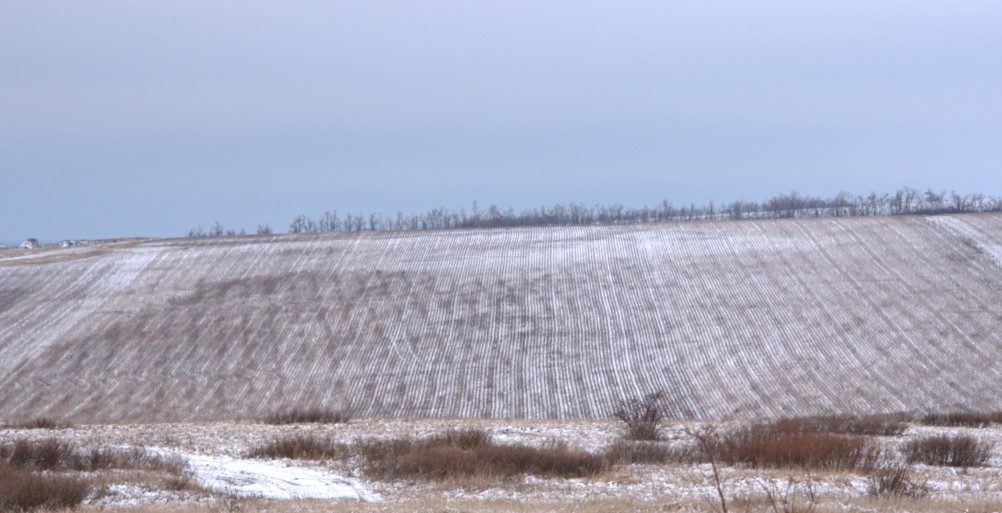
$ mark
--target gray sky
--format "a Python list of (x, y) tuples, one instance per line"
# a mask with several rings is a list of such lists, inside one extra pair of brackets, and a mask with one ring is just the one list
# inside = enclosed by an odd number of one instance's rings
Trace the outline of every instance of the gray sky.
[(0, 8), (0, 240), (86, 238), (138, 235), (174, 236), (218, 220), (227, 227), (252, 229), (263, 222), (282, 232), (297, 213), (317, 217), (326, 210), (406, 213), (478, 203), (521, 208), (559, 202), (654, 204), (664, 198), (677, 203), (763, 199), (792, 189), (807, 194), (890, 192), (901, 186), (1002, 195), (1002, 3), (996, 0), (843, 2), (631, 1), (379, 1), (49, 2), (6, 2)]

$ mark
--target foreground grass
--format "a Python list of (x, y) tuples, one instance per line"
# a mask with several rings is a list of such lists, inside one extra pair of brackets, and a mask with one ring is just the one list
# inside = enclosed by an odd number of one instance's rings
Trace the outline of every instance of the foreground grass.
[[(428, 497), (405, 502), (354, 503), (307, 500), (271, 501), (249, 499), (233, 503), (219, 503), (200, 505), (151, 505), (112, 507), (102, 509), (86, 507), (78, 510), (83, 512), (98, 511), (113, 513), (174, 513), (184, 511), (211, 513), (226, 511), (289, 513), (343, 512), (348, 513), (497, 513), (503, 512), (522, 513), (600, 513), (623, 512), (652, 513), (677, 512), (719, 512), (719, 506), (700, 500), (642, 500), (630, 498), (570, 500), (550, 499), (515, 500), (511, 499), (494, 500), (450, 499), (439, 497)], [(812, 509), (791, 509), (790, 511), (813, 511), (818, 513), (893, 512), (928, 513), (964, 512), (969, 513), (985, 513), (1002, 511), (1002, 500), (977, 500), (973, 501), (886, 499), (861, 498), (841, 503), (820, 504)], [(734, 503), (732, 512), (771, 512), (776, 511), (764, 496)]]
[[(958, 431), (984, 442), (996, 441), (985, 464), (958, 471), (943, 464), (906, 464), (909, 442), (922, 441), (943, 433), (951, 433), (948, 447), (964, 447), (955, 429), (908, 426), (908, 434), (888, 419), (869, 419), (863, 423), (842, 418), (811, 418), (762, 423), (721, 423), (713, 453), (703, 451), (689, 434), (698, 423), (666, 424), (663, 439), (654, 441), (623, 440), (614, 423), (435, 419), (412, 420), (358, 419), (348, 424), (303, 423), (289, 426), (269, 426), (258, 422), (193, 425), (117, 427), (113, 430), (79, 426), (64, 432), (37, 430), (0, 433), (0, 453), (30, 474), (53, 472), (68, 478), (95, 468), (100, 478), (90, 486), (94, 493), (78, 507), (84, 511), (387, 511), (492, 511), (554, 512), (573, 511), (720, 511), (710, 463), (715, 457), (730, 511), (1002, 511), (1002, 473), (997, 465), (1002, 429), (996, 426)], [(184, 479), (131, 451), (95, 452), (89, 444), (109, 451), (123, 443), (156, 445), (166, 434), (185, 436), (185, 443), (209, 448), (209, 453), (270, 459), (303, 459), (290, 465), (320, 467), (362, 480), (365, 487), (385, 500), (373, 504), (344, 501), (270, 501), (227, 497), (224, 492), (158, 493), (159, 500), (177, 500), (180, 504), (125, 507), (125, 500), (145, 500), (115, 491), (109, 500), (96, 499), (102, 483), (119, 483), (123, 470), (146, 473), (127, 477), (145, 490), (169, 490), (193, 486)], [(808, 501), (807, 483), (817, 483), (815, 500)], [(226, 453), (220, 440), (234, 440)], [(66, 451), (66, 443), (79, 443), (74, 451)]]
[(84, 448), (70, 442), (51, 437), (39, 439), (18, 438), (0, 443), (0, 513), (71, 509), (76, 508), (86, 499), (100, 494), (101, 488), (108, 483), (108, 474), (115, 472), (120, 481), (149, 481), (151, 477), (158, 477), (160, 486), (177, 491), (195, 487), (190, 478), (187, 462), (183, 458), (163, 456), (140, 448), (100, 447)]

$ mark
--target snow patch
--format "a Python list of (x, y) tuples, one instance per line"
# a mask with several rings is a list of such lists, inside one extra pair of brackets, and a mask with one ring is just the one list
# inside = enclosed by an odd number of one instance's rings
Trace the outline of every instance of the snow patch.
[(1002, 246), (992, 240), (976, 228), (960, 219), (952, 217), (935, 216), (926, 218), (959, 236), (965, 243), (970, 245), (975, 249), (987, 255), (998, 265), (1002, 268)]
[(379, 496), (367, 490), (357, 481), (338, 476), (320, 469), (294, 466), (273, 461), (265, 461), (242, 459), (220, 456), (187, 455), (190, 467), (196, 478), (201, 484), (209, 488), (239, 496), (275, 499), (346, 499), (370, 502), (381, 500)]

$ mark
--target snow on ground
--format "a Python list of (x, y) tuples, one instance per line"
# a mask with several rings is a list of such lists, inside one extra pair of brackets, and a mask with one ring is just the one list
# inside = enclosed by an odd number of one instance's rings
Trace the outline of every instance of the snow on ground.
[(203, 485), (214, 490), (242, 497), (257, 497), (271, 499), (347, 499), (371, 502), (380, 500), (379, 496), (368, 491), (357, 481), (343, 478), (321, 469), (295, 466), (291, 462), (251, 460), (220, 456), (186, 455), (195, 478)]
[(970, 245), (979, 251), (987, 255), (998, 265), (1002, 268), (1002, 247), (985, 234), (981, 232), (975, 227), (969, 224), (960, 218), (952, 217), (933, 216), (927, 219), (957, 234)]
[[(285, 436), (311, 434), (348, 444), (362, 440), (385, 439), (402, 436), (428, 436), (453, 429), (476, 428), (488, 430), (498, 442), (541, 446), (555, 441), (568, 443), (572, 447), (598, 452), (618, 438), (621, 426), (611, 421), (556, 421), (468, 419), (356, 419), (347, 424), (276, 426), (244, 421), (166, 424), (80, 425), (57, 430), (0, 429), (0, 442), (18, 438), (68, 440), (83, 447), (112, 446), (142, 447), (165, 454), (181, 455), (188, 459), (193, 480), (202, 487), (216, 491), (217, 497), (194, 490), (175, 491), (165, 487), (158, 478), (108, 486), (108, 495), (88, 502), (93, 506), (107, 506), (168, 503), (210, 504), (219, 497), (258, 497), (271, 500), (304, 499), (358, 501), (379, 501), (383, 504), (417, 503), (430, 497), (462, 501), (546, 501), (635, 499), (644, 501), (685, 500), (701, 504), (716, 497), (709, 465), (633, 465), (615, 469), (599, 478), (567, 479), (528, 476), (510, 481), (459, 486), (454, 484), (405, 480), (367, 481), (357, 460), (309, 461), (250, 459), (246, 456), (254, 446)], [(980, 429), (911, 425), (903, 435), (879, 438), (886, 450), (894, 453), (909, 440), (934, 435), (968, 434), (995, 446), (987, 466), (963, 470), (914, 464), (915, 479), (928, 485), (931, 500), (966, 501), (1002, 501), (1002, 428), (996, 426)], [(782, 469), (755, 469), (727, 467), (721, 469), (726, 494), (732, 497), (757, 497), (769, 490), (787, 493), (789, 478), (796, 480), (794, 493), (804, 496), (808, 482), (825, 503), (866, 499), (869, 483), (865, 475), (839, 471), (808, 474)], [(672, 444), (691, 443), (684, 430), (699, 425), (686, 422), (666, 425), (666, 435)]]

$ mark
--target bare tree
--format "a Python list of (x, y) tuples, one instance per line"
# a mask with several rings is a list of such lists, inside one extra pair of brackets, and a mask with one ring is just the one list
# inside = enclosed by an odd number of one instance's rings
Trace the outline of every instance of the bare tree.
[(668, 410), (666, 402), (667, 396), (663, 391), (656, 391), (639, 398), (632, 398), (621, 401), (612, 415), (624, 423), (626, 428), (625, 438), (635, 440), (657, 440), (662, 439), (661, 422), (667, 418)]

